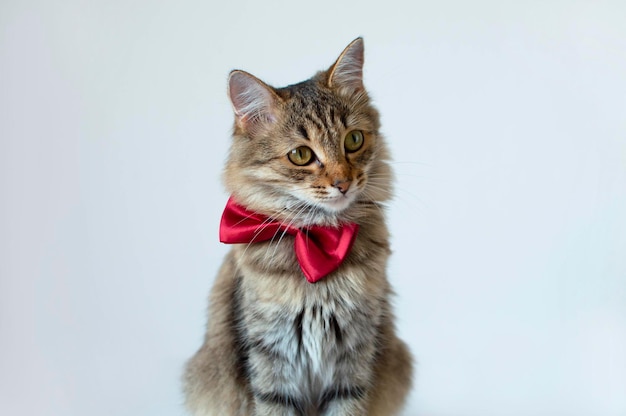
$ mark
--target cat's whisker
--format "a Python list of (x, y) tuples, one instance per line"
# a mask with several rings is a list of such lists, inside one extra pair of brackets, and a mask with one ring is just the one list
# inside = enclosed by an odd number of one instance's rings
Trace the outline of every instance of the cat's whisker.
[(274, 217), (268, 217), (256, 228), (255, 233), (255, 237), (259, 235), (261, 233), (270, 225), (273, 220), (274, 222)]
[[(297, 216), (299, 211), (294, 211), (297, 209), (301, 209), (302, 206), (304, 206), (304, 203), (300, 202), (294, 206), (287, 208), (283, 208), (276, 216), (286, 211), (287, 215), (283, 221), (282, 219), (280, 223), (282, 227), (284, 225), (284, 221), (288, 220), (289, 218)], [(280, 231), (279, 227), (275, 232), (268, 244), (267, 246), (266, 253), (267, 254), (275, 238)]]
[(243, 218), (234, 225), (238, 225), (249, 219), (255, 215), (255, 213), (252, 213), (248, 215), (244, 218)]
[[(391, 201), (401, 201), (409, 207), (414, 207), (414, 203), (419, 203), (422, 207), (426, 206), (423, 200), (411, 192), (401, 187), (394, 187), (401, 192), (396, 192), (391, 196)], [(371, 193), (372, 190), (379, 191), (385, 191), (386, 193), (386, 188), (382, 188), (372, 183), (370, 183), (372, 189), (364, 191), (364, 194), (371, 198), (373, 197)], [(411, 197), (411, 200), (407, 199), (407, 197)]]
[(293, 217), (289, 223), (285, 226), (285, 229), (279, 239), (275, 246), (274, 252), (273, 253), (271, 257), (273, 258), (275, 255), (280, 243), (287, 232), (288, 230), (301, 212), (306, 208), (306, 205), (303, 205), (300, 209)]
[[(275, 218), (272, 216), (265, 219), (259, 227), (255, 230), (255, 234), (251, 240), (246, 246), (244, 250), (241, 255), (243, 259), (251, 245), (255, 242), (260, 233), (270, 225), (271, 225), (272, 221), (275, 221)], [(278, 216), (285, 211), (291, 212), (289, 208), (283, 208), (275, 213), (274, 216)], [(239, 266), (237, 266), (237, 274), (239, 271)], [(278, 229), (275, 234), (278, 233)], [(250, 216), (246, 217), (249, 218)], [(269, 249), (269, 244), (268, 247)]]
[[(320, 208), (317, 206), (313, 206), (311, 211), (309, 212), (305, 218), (305, 224), (309, 224), (309, 217), (314, 218), (315, 214), (316, 216)], [(306, 234), (306, 238), (307, 250), (309, 247), (309, 229), (311, 229), (307, 226), (305, 230)]]
[[(394, 193), (392, 198), (402, 198), (405, 196), (409, 196), (413, 198), (417, 201), (421, 201), (421, 199), (411, 191), (410, 191), (403, 187), (394, 186), (395, 189), (401, 191), (400, 193)], [(388, 192), (388, 188), (383, 187), (387, 184), (382, 184), (374, 180), (367, 184), (372, 188), (377, 190), (382, 191)]]
[(427, 166), (433, 166), (430, 164), (425, 162), (415, 161), (404, 161), (388, 160), (387, 162), (392, 165), (406, 165)]
[[(373, 203), (368, 205), (367, 207), (361, 207), (366, 209), (367, 212), (367, 208), (372, 205), (377, 208), (377, 209), (382, 217), (385, 217), (385, 213), (380, 205), (381, 205), (381, 203), (372, 199), (371, 198), (368, 190), (364, 190), (362, 193), (363, 197), (369, 198), (369, 202)], [(368, 216), (364, 216), (365, 219)]]
[[(251, 244), (255, 242), (258, 236), (270, 225), (271, 225), (271, 222), (275, 220), (274, 217), (268, 217), (258, 226), (251, 241), (247, 244), (241, 256), (245, 256), (246, 253)], [(283, 210), (277, 212), (279, 213), (288, 209), (284, 208)], [(246, 217), (250, 219), (250, 216)], [(237, 223), (241, 223), (241, 220), (240, 222)]]

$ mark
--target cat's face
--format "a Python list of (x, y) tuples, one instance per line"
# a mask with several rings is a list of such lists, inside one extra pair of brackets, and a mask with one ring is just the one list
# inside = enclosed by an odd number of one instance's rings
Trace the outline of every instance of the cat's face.
[(234, 139), (224, 175), (226, 185), (237, 201), (251, 209), (300, 225), (318, 223), (333, 224), (358, 217), (360, 204), (385, 201), (390, 195), (390, 173), (386, 162), (387, 154), (382, 138), (378, 133), (378, 115), (371, 105), (362, 84), (362, 69), (363, 57), (362, 40), (357, 39), (344, 52), (331, 68), (302, 83), (279, 89), (272, 88), (245, 72), (235, 70), (230, 77), (230, 93), (236, 116)]

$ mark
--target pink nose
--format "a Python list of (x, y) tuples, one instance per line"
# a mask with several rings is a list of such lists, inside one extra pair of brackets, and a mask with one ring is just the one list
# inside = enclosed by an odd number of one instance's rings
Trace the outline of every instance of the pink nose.
[(336, 188), (343, 194), (345, 194), (348, 190), (351, 184), (351, 180), (336, 180), (333, 185)]

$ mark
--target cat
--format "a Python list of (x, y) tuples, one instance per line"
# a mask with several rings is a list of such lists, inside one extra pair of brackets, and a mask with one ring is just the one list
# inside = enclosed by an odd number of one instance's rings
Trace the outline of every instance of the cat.
[[(229, 75), (228, 90), (235, 117), (233, 139), (222, 179), (232, 198), (222, 220), (223, 241), (240, 232), (236, 227), (254, 220), (258, 223), (247, 226), (251, 235), (234, 244), (224, 260), (209, 297), (209, 315), (204, 344), (187, 363), (183, 381), (187, 409), (195, 416), (369, 415), (388, 416), (400, 413), (412, 381), (412, 357), (406, 345), (396, 336), (390, 302), (391, 288), (386, 276), (386, 263), (390, 254), (389, 235), (385, 222), (384, 205), (392, 196), (392, 178), (388, 151), (379, 130), (379, 116), (363, 86), (364, 47), (362, 37), (349, 44), (330, 68), (301, 83), (275, 89), (247, 72), (235, 70)], [(332, 263), (319, 258), (307, 261), (293, 247), (300, 241), (302, 250), (311, 249), (315, 229), (340, 233), (341, 243), (331, 243), (331, 250), (341, 245), (348, 256)]]

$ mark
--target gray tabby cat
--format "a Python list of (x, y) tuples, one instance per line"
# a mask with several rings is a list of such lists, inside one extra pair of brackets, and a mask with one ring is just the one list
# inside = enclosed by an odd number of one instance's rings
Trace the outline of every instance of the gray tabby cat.
[(358, 233), (348, 255), (337, 269), (315, 283), (306, 280), (294, 252), (294, 236), (280, 231), (272, 240), (233, 245), (220, 270), (210, 295), (208, 323), (204, 343), (187, 364), (184, 381), (187, 407), (194, 416), (263, 415), (391, 416), (400, 412), (411, 385), (412, 361), (406, 345), (396, 336), (390, 302), (391, 289), (386, 276), (386, 265), (390, 252), (383, 203), (391, 198), (392, 189), (387, 147), (379, 131), (379, 116), (371, 104), (362, 82), (363, 42), (359, 37), (349, 45), (330, 68), (301, 83), (282, 88), (273, 88), (246, 72), (233, 70), (229, 78), (229, 92), (235, 115), (233, 142), (223, 176), (226, 187), (235, 202), (250, 211), (303, 230), (313, 225), (334, 227), (348, 223), (358, 223)]

